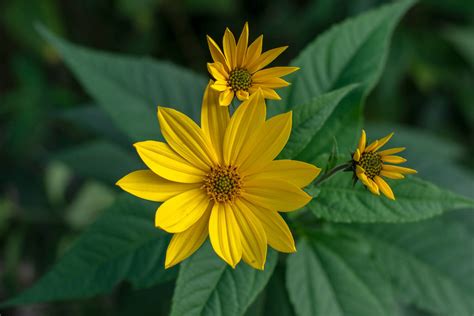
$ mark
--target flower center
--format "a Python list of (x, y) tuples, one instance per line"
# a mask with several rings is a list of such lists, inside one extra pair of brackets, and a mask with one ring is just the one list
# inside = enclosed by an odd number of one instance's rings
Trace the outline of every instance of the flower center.
[(211, 168), (210, 172), (205, 176), (203, 188), (204, 187), (210, 199), (222, 203), (232, 201), (240, 194), (242, 186), (242, 180), (235, 167), (229, 166), (217, 166)]
[(380, 174), (380, 172), (382, 169), (382, 161), (380, 155), (376, 153), (372, 152), (366, 152), (362, 154), (360, 159), (359, 164), (362, 168), (364, 168), (366, 176), (372, 179), (376, 176)]
[(234, 92), (241, 90), (243, 90), (247, 91), (250, 87), (252, 83), (252, 78), (250, 73), (245, 69), (238, 68), (231, 71), (230, 74), (228, 81), (228, 85), (234, 90)]

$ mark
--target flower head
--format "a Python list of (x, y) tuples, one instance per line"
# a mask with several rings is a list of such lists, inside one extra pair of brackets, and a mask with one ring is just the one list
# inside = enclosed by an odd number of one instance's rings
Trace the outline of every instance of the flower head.
[(366, 134), (363, 129), (358, 146), (352, 157), (352, 164), (355, 175), (373, 194), (380, 195), (380, 191), (390, 199), (395, 200), (395, 197), (389, 185), (382, 177), (393, 179), (403, 179), (405, 174), (413, 174), (418, 172), (416, 170), (404, 167), (391, 165), (406, 162), (404, 158), (394, 155), (406, 149), (402, 147), (377, 151), (388, 142), (393, 135), (392, 133), (383, 138), (374, 141), (370, 145), (366, 146)]
[(214, 62), (208, 64), (208, 69), (213, 78), (216, 80), (211, 87), (219, 92), (219, 104), (223, 106), (228, 106), (232, 101), (235, 95), (241, 101), (246, 100), (260, 88), (265, 98), (270, 99), (279, 100), (280, 96), (276, 93), (274, 89), (288, 86), (288, 82), (280, 78), (293, 72), (299, 69), (298, 67), (275, 67), (262, 69), (269, 64), (279, 56), (282, 52), (286, 50), (287, 46), (272, 49), (262, 54), (262, 47), (263, 35), (259, 36), (253, 43), (248, 46), (248, 40), (249, 34), (248, 23), (245, 23), (243, 30), (237, 43), (232, 32), (227, 27), (223, 39), (223, 52), (211, 37), (207, 36), (208, 43), (211, 55)]
[(295, 252), (295, 247), (291, 232), (278, 212), (294, 211), (307, 204), (312, 198), (301, 189), (310, 183), (318, 174), (320, 170), (311, 164), (289, 160), (274, 160), (285, 145), (290, 135), (292, 119), (291, 112), (278, 115), (266, 120), (266, 106), (261, 92), (255, 94), (241, 104), (231, 118), (227, 107), (218, 106), (218, 93), (210, 88), (211, 82), (206, 89), (203, 100), (200, 127), (184, 114), (169, 108), (158, 108), (158, 118), (162, 133), (167, 143), (154, 141), (143, 141), (135, 144), (138, 154), (150, 170), (141, 170), (130, 173), (117, 183), (122, 189), (138, 197), (162, 203), (157, 210), (155, 220), (156, 227), (174, 234), (167, 250), (165, 266), (170, 267), (185, 259), (198, 249), (209, 235), (212, 246), (220, 257), (233, 267), (242, 259), (254, 268), (263, 269), (266, 260), (267, 244), (281, 252)]

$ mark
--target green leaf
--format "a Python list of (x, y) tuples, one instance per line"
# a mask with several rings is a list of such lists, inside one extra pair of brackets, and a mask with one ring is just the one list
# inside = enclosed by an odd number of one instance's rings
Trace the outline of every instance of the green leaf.
[(110, 292), (120, 281), (129, 281), (134, 288), (143, 288), (173, 278), (176, 270), (164, 270), (164, 257), (169, 238), (155, 228), (153, 220), (155, 208), (154, 204), (123, 195), (119, 198), (113, 206), (106, 210), (102, 217), (87, 230), (49, 272), (27, 290), (6, 302), (2, 306), (20, 305), (41, 302), (93, 297), (98, 294)]
[(71, 44), (55, 36), (44, 28), (40, 26), (39, 31), (59, 52), (85, 89), (104, 109), (120, 129), (134, 141), (154, 139), (161, 138), (156, 117), (156, 109), (157, 105), (172, 107), (184, 112), (195, 119), (199, 117), (201, 102), (206, 80), (201, 76), (179, 67), (166, 62), (157, 62), (147, 58), (135, 58), (96, 51)]
[(218, 258), (208, 242), (198, 252), (184, 262), (181, 266), (176, 285), (171, 312), (171, 316), (216, 315), (234, 316), (242, 315), (266, 284), (273, 272), (278, 257), (275, 251), (269, 250), (264, 271), (256, 270), (241, 262), (235, 270)]
[(385, 197), (373, 195), (359, 182), (353, 187), (351, 175), (347, 174), (339, 174), (321, 185), (319, 193), (308, 205), (312, 212), (318, 217), (337, 222), (404, 222), (415, 221), (428, 218), (450, 210), (470, 207), (474, 207), (474, 200), (458, 195), (415, 177), (408, 177), (402, 180), (388, 180), (397, 200), (393, 201)]
[(353, 316), (394, 315), (394, 302), (390, 287), (387, 281), (374, 265), (370, 257), (370, 248), (363, 241), (345, 239), (339, 236), (319, 233), (314, 239), (303, 239), (298, 242), (297, 253), (289, 255), (286, 277), (290, 298), (298, 316), (337, 316), (348, 315)]
[(413, 1), (407, 0), (395, 2), (368, 12), (337, 25), (321, 35), (302, 52), (291, 64), (302, 68), (288, 79), (293, 84), (282, 92), (288, 94), (282, 98), (286, 101), (279, 105), (275, 104), (275, 108), (282, 107), (288, 109), (296, 105), (309, 103), (315, 97), (327, 92), (355, 83), (360, 83), (360, 87), (350, 98), (346, 98), (336, 109), (320, 132), (318, 137), (308, 144), (307, 149), (300, 154), (299, 159), (311, 162), (319, 161), (317, 155), (330, 150), (335, 136), (342, 151), (349, 150), (355, 142), (361, 122), (362, 104), (363, 100), (376, 83), (381, 73), (386, 59), (390, 38), (396, 24), (407, 9), (412, 5)]
[(390, 277), (397, 295), (405, 304), (413, 304), (419, 308), (430, 311), (437, 315), (445, 315), (468, 316), (474, 314), (474, 235), (465, 227), (459, 223), (438, 219), (424, 222), (401, 225), (371, 225), (351, 226), (370, 243), (374, 251), (374, 257), (378, 262), (379, 267)]
[(313, 139), (320, 138), (318, 133), (334, 110), (345, 96), (354, 89), (357, 85), (350, 85), (345, 87), (314, 98), (310, 103), (298, 106), (293, 108), (293, 124), (291, 136), (280, 156), (283, 159), (287, 158), (287, 159), (296, 157)]
[(78, 174), (84, 177), (89, 177), (101, 180), (110, 183), (114, 183), (126, 174), (134, 170), (146, 168), (140, 163), (138, 158), (131, 153), (112, 143), (105, 141), (98, 140), (68, 148), (54, 154), (54, 158), (62, 162), (68, 166)]

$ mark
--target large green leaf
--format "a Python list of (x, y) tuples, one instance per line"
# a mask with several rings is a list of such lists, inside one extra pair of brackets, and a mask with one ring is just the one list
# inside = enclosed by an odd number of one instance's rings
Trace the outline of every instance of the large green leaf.
[(315, 197), (308, 206), (316, 216), (330, 221), (341, 222), (406, 222), (424, 219), (437, 215), (449, 210), (474, 207), (474, 200), (458, 195), (415, 177), (408, 177), (402, 180), (388, 180), (397, 200), (393, 201), (383, 196), (376, 196), (369, 192), (360, 182), (353, 186), (352, 177), (348, 174), (339, 174), (322, 184), (320, 188), (316, 190)]
[(459, 222), (438, 219), (425, 222), (401, 225), (370, 225), (345, 227), (348, 229), (354, 229), (370, 243), (379, 266), (390, 277), (397, 295), (401, 301), (407, 304), (413, 304), (419, 308), (430, 311), (437, 315), (445, 315), (468, 316), (474, 314), (474, 234)]
[(375, 267), (370, 257), (370, 247), (360, 240), (353, 240), (340, 236), (320, 233), (311, 239), (303, 239), (299, 241), (296, 253), (289, 256), (286, 276), (289, 295), (298, 316), (340, 316), (344, 315), (357, 316), (366, 316), (393, 315), (395, 306), (389, 283)]
[(102, 217), (86, 231), (52, 269), (29, 289), (6, 302), (3, 306), (35, 303), (40, 302), (90, 297), (111, 291), (115, 285), (122, 281), (129, 281), (136, 288), (148, 287), (171, 278), (175, 276), (176, 270), (164, 270), (164, 257), (169, 238), (154, 227), (153, 217), (155, 208), (152, 203), (147, 202), (123, 195), (119, 198), (113, 206), (106, 210)]
[(396, 2), (368, 12), (337, 25), (321, 35), (302, 52), (291, 64), (301, 67), (299, 71), (289, 78), (293, 85), (283, 90), (285, 102), (277, 106), (289, 108), (297, 105), (309, 103), (314, 97), (353, 83), (360, 83), (360, 88), (349, 98), (345, 98), (337, 108), (320, 132), (318, 137), (313, 140), (300, 155), (299, 159), (307, 161), (316, 162), (319, 154), (329, 151), (333, 143), (333, 138), (336, 137), (340, 148), (345, 151), (351, 148), (355, 141), (360, 125), (363, 100), (378, 80), (386, 59), (390, 38), (396, 24), (407, 9), (412, 5), (413, 1), (407, 0)]
[(241, 262), (235, 270), (218, 258), (207, 242), (199, 251), (181, 265), (173, 299), (171, 316), (213, 315), (238, 316), (242, 315), (266, 284), (273, 272), (277, 259), (277, 253), (270, 249), (264, 271), (256, 270)]
[(181, 110), (195, 119), (199, 117), (201, 102), (206, 80), (201, 76), (179, 67), (166, 62), (157, 62), (147, 58), (136, 58), (101, 52), (71, 44), (55, 36), (44, 28), (39, 28), (41, 33), (59, 52), (85, 89), (104, 109), (114, 121), (117, 127), (123, 131), (134, 141), (160, 138), (160, 133), (156, 117), (156, 109), (157, 105), (172, 107)]
[(294, 107), (292, 110), (293, 112), (293, 123), (291, 136), (280, 156), (282, 158), (293, 158), (297, 156), (313, 139), (320, 138), (318, 133), (325, 124), (327, 120), (344, 97), (356, 87), (356, 85), (350, 85), (340, 89), (315, 97), (310, 103)]

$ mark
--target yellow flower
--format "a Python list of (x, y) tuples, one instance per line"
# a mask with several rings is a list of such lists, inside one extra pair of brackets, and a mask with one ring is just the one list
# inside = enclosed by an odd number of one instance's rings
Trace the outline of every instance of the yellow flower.
[(287, 225), (278, 212), (294, 211), (307, 204), (312, 198), (301, 189), (312, 182), (321, 170), (310, 164), (289, 160), (274, 160), (285, 145), (290, 135), (292, 120), (291, 112), (278, 115), (266, 120), (266, 107), (262, 93), (257, 93), (241, 104), (230, 119), (228, 107), (219, 107), (217, 91), (210, 89), (211, 81), (204, 94), (201, 116), (201, 128), (185, 115), (170, 108), (158, 107), (158, 118), (162, 133), (167, 143), (154, 141), (143, 141), (135, 144), (138, 154), (150, 170), (141, 170), (130, 173), (116, 183), (124, 190), (141, 198), (162, 203), (157, 210), (155, 220), (156, 227), (174, 234), (167, 250), (165, 267), (169, 268), (187, 258), (199, 248), (209, 235), (212, 246), (220, 257), (233, 267), (242, 259), (254, 268), (263, 269), (266, 260), (267, 244), (281, 252), (295, 252), (293, 237)]
[(382, 177), (393, 179), (403, 179), (405, 174), (413, 174), (418, 172), (416, 170), (404, 167), (391, 165), (386, 163), (398, 164), (406, 162), (404, 158), (394, 155), (406, 149), (402, 147), (395, 148), (377, 151), (388, 142), (393, 135), (393, 132), (385, 137), (375, 141), (366, 147), (366, 134), (363, 129), (359, 142), (358, 147), (353, 155), (353, 168), (356, 176), (373, 194), (380, 195), (380, 190), (388, 199), (396, 200), (393, 192), (388, 184)]
[(298, 67), (275, 67), (263, 69), (279, 56), (288, 46), (276, 48), (267, 51), (262, 54), (262, 47), (263, 35), (261, 35), (248, 47), (248, 40), (249, 34), (248, 23), (245, 23), (243, 30), (237, 43), (232, 32), (227, 27), (223, 39), (223, 52), (212, 38), (207, 36), (208, 43), (211, 55), (214, 62), (208, 64), (208, 69), (211, 75), (216, 81), (211, 87), (219, 92), (219, 104), (223, 106), (228, 106), (236, 95), (239, 100), (243, 101), (247, 99), (261, 87), (264, 97), (268, 99), (281, 100), (280, 96), (276, 93), (274, 89), (288, 86), (288, 82), (280, 78), (293, 72), (299, 69)]

